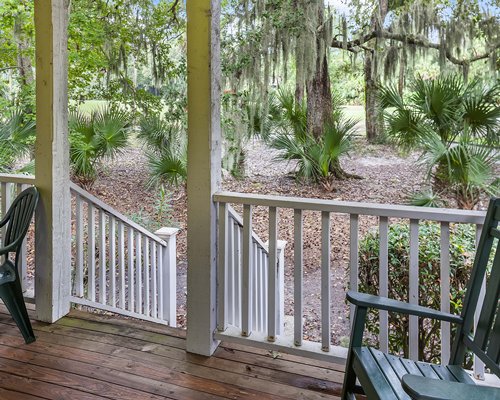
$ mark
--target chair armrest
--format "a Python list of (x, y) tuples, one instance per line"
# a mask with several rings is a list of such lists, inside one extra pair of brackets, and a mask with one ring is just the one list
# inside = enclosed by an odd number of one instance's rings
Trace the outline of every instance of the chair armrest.
[(4, 255), (9, 253), (15, 251), (18, 244), (19, 243), (15, 242), (5, 247), (1, 247), (0, 245), (0, 255)]
[(406, 314), (435, 319), (460, 324), (462, 323), (462, 317), (455, 315), (446, 313), (417, 305), (406, 303), (392, 299), (351, 291), (347, 292), (347, 299), (354, 305), (366, 308), (372, 308)]
[(7, 213), (8, 214), (4, 215), (4, 218), (0, 220), (0, 227), (4, 227), (2, 226), (6, 225), (10, 218), (10, 215)]
[(404, 375), (402, 378), (402, 385), (404, 389), (413, 400), (472, 400), (477, 399), (500, 400), (500, 388), (498, 388), (455, 382), (444, 381), (415, 375)]

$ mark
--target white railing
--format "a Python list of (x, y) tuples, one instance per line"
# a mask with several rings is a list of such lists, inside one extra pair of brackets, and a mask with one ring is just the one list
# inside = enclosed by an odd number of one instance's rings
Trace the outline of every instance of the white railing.
[[(11, 205), (16, 196), (23, 190), (30, 186), (34, 185), (35, 181), (35, 177), (31, 175), (0, 174), (0, 221)], [(33, 297), (33, 284), (32, 273), (29, 273), (28, 268), (34, 268), (34, 265), (28, 265), (28, 251), (33, 252), (34, 235), (29, 236), (28, 234), (22, 245), (19, 266), (19, 275), (21, 279), (21, 283), (25, 297), (28, 301), (32, 301)], [(4, 234), (4, 227), (0, 232), (0, 240)], [(31, 238), (28, 241), (28, 236)]]
[(70, 187), (74, 209), (72, 221), (73, 243), (72, 296), (70, 300), (74, 303), (176, 327), (176, 235), (178, 230), (174, 228), (162, 228), (154, 234), (140, 226), (76, 185), (71, 183)]
[[(225, 313), (218, 313), (219, 332), (215, 336), (219, 339), (250, 342), (256, 346), (305, 355), (315, 358), (341, 361), (346, 355), (346, 349), (331, 345), (331, 334), (331, 241), (336, 239), (331, 234), (332, 215), (337, 220), (341, 214), (349, 218), (350, 234), (349, 276), (351, 290), (358, 290), (359, 244), (359, 216), (377, 216), (380, 242), (379, 295), (388, 296), (388, 236), (390, 219), (409, 219), (410, 229), (409, 293), (409, 302), (415, 304), (419, 302), (419, 220), (437, 221), (441, 227), (440, 249), (441, 311), (450, 312), (450, 223), (476, 224), (479, 236), (485, 212), (348, 202), (223, 192), (214, 195), (214, 201), (219, 204), (219, 244), (228, 234), (226, 211), (229, 204), (243, 205), (243, 238), (241, 282), (242, 289), (241, 327), (232, 326), (231, 321)], [(266, 333), (252, 332), (255, 328), (250, 307), (251, 298), (260, 289), (247, 285), (253, 278), (254, 270), (249, 267), (252, 253), (249, 237), (252, 230), (252, 210), (254, 206), (269, 207), (269, 263), (277, 261), (278, 225), (278, 209), (293, 210), (294, 244), (293, 261), (294, 267), (293, 292), (293, 335), (277, 335), (276, 325), (268, 323)], [(303, 220), (305, 211), (314, 211), (321, 214), (320, 240), (321, 244), (321, 306), (321, 344), (303, 340), (303, 277), (304, 255)], [(233, 246), (219, 245), (219, 283), (229, 276), (230, 260), (234, 255)], [(419, 331), (418, 319), (411, 317), (409, 324), (409, 357), (417, 360), (419, 352)], [(450, 353), (451, 337), (449, 323), (441, 323), (441, 352), (443, 361), (447, 361)], [(382, 350), (388, 350), (389, 328), (387, 313), (381, 311), (379, 343)], [(229, 296), (218, 285), (219, 307), (227, 307)], [(267, 301), (268, 315), (273, 315), (280, 303)], [(266, 287), (268, 299), (277, 298), (274, 285)], [(268, 282), (276, 282), (275, 269), (268, 271)], [(475, 375), (481, 375), (481, 364), (475, 363)]]
[[(249, 320), (254, 331), (263, 332), (268, 331), (268, 293), (269, 283), (268, 279), (269, 259), (268, 246), (252, 231), (244, 231), (244, 222), (232, 207), (223, 205), (220, 211), (226, 217), (222, 220), (225, 224), (221, 233), (225, 235), (224, 240), (220, 242), (220, 246), (225, 246), (227, 250), (219, 253), (223, 257), (227, 257), (227, 273), (219, 276), (218, 280), (227, 292), (219, 291), (219, 302), (222, 306), (218, 310), (221, 315), (220, 321), (242, 329), (245, 333), (249, 326), (244, 323)], [(275, 266), (277, 279), (274, 283), (276, 296), (276, 302), (279, 306), (271, 312), (275, 317), (273, 321), (278, 333), (282, 333), (284, 325), (284, 250), (286, 242), (278, 241), (276, 250), (278, 254)], [(243, 240), (248, 240), (249, 237), (252, 243), (247, 247), (243, 245)], [(243, 271), (253, 270), (253, 275), (243, 276)], [(251, 253), (244, 258), (243, 251)], [(224, 330), (224, 326), (219, 326), (218, 330)], [(247, 312), (251, 319), (246, 318)], [(222, 301), (224, 297), (227, 301)]]

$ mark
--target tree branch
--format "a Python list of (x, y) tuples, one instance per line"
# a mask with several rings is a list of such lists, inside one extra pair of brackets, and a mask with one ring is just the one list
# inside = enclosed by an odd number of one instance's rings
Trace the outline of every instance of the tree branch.
[[(350, 41), (349, 40), (346, 44), (346, 48), (345, 49), (348, 51), (354, 52), (358, 52), (357, 47), (361, 47), (364, 44), (377, 36), (377, 35), (376, 31), (373, 31), (369, 33), (360, 38)], [(331, 47), (342, 49), (344, 49), (344, 43), (343, 41), (337, 40), (336, 38), (332, 40)]]
[[(402, 42), (420, 47), (429, 48), (440, 50), (440, 44), (431, 42), (426, 38), (422, 36), (401, 34), (402, 33), (395, 33), (385, 30), (380, 31), (373, 31), (360, 38), (347, 42), (345, 50), (355, 53), (359, 51), (358, 49), (363, 47), (364, 44), (378, 36), (382, 38)], [(492, 51), (500, 48), (500, 41), (490, 46), (484, 53), (479, 54), (467, 59), (460, 59), (454, 56), (449, 49), (446, 49), (446, 58), (452, 63), (456, 65), (465, 66), (482, 59), (488, 58)], [(344, 45), (343, 41), (333, 39), (330, 47), (344, 49)]]
[(179, 5), (180, 0), (175, 0), (171, 7), (169, 8), (168, 13), (172, 13), (172, 20), (176, 23), (178, 23), (177, 14), (177, 8)]
[(17, 69), (21, 69), (21, 67), (17, 66), (10, 66), (8, 67), (0, 68), (0, 72), (3, 72), (8, 70)]
[[(413, 45), (426, 48), (440, 49), (440, 44), (431, 42), (426, 38), (421, 36), (398, 34), (386, 31), (382, 31), (382, 35), (384, 38), (402, 42)], [(466, 59), (459, 59), (453, 55), (449, 49), (445, 49), (446, 57), (451, 63), (456, 65), (465, 66), (473, 62), (483, 59), (488, 58), (492, 51), (500, 48), (500, 41), (490, 46), (484, 53), (476, 55), (470, 58)]]

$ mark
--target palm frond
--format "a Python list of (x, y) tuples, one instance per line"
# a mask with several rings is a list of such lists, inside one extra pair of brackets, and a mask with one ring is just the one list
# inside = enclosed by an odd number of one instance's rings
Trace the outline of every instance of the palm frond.
[(348, 153), (351, 148), (351, 140), (355, 130), (355, 126), (358, 120), (342, 118), (339, 120), (326, 125), (323, 134), (323, 151), (330, 164), (335, 162), (342, 156)]
[(186, 159), (167, 151), (160, 155), (156, 153), (148, 153), (148, 160), (150, 171), (149, 185), (154, 185), (167, 184), (176, 186), (185, 181), (187, 177), (187, 164)]
[(437, 208), (445, 206), (443, 202), (440, 198), (439, 195), (435, 194), (432, 189), (428, 189), (413, 194), (409, 200), (409, 204), (413, 206), (424, 207), (430, 207)]
[(96, 168), (103, 158), (107, 157), (112, 158), (121, 152), (127, 146), (129, 133), (131, 125), (129, 115), (125, 112), (115, 108), (109, 107), (105, 107), (92, 110), (89, 115), (78, 110), (70, 113), (69, 120), (70, 161), (73, 172), (80, 179), (88, 183), (92, 183), (97, 174)]
[(385, 116), (386, 126), (387, 124), (386, 132), (389, 140), (404, 150), (410, 150), (420, 147), (424, 143), (426, 138), (432, 130), (428, 125), (427, 121), (421, 117), (421, 115), (413, 110), (408, 108), (397, 108), (391, 113), (386, 113)]
[(383, 109), (392, 108), (401, 109), (405, 109), (406, 107), (404, 100), (395, 86), (384, 87), (380, 88), (378, 96), (380, 107)]
[(97, 138), (96, 144), (98, 148), (99, 153), (106, 157), (113, 157), (120, 153), (127, 144), (128, 142), (128, 133), (130, 126), (130, 119), (126, 112), (112, 108), (105, 108), (97, 111), (92, 115), (93, 123)]
[(470, 93), (470, 95), (463, 98), (463, 118), (466, 128), (470, 129), (472, 134), (479, 139), (483, 144), (490, 145), (498, 145), (500, 141), (500, 131), (498, 127), (500, 119), (500, 105), (498, 105), (498, 88), (498, 84), (494, 88), (488, 89), (479, 88), (479, 89)]
[(16, 161), (27, 154), (32, 146), (33, 141), (35, 134), (35, 123), (32, 119), (27, 119), (19, 109), (11, 113), (6, 119), (0, 119), (0, 170), (9, 170)]
[(165, 148), (170, 146), (172, 143), (179, 135), (177, 127), (171, 122), (169, 122), (157, 115), (150, 115), (140, 119), (139, 124), (139, 132), (137, 136), (140, 140), (144, 142), (150, 151), (160, 151)]

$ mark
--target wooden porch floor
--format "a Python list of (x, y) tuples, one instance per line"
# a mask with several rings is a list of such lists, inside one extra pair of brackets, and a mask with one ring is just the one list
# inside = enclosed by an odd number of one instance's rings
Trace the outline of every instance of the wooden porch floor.
[(273, 355), (266, 351), (232, 344), (222, 344), (211, 358), (186, 353), (185, 348), (185, 332), (148, 323), (75, 311), (54, 325), (32, 322), (38, 341), (26, 346), (17, 328), (4, 306), (0, 304), (0, 400), (31, 400), (40, 399), (79, 400), (117, 399), (121, 400), (164, 399), (256, 399), (334, 399), (339, 397), (344, 366), (313, 361), (299, 357), (277, 354)]

